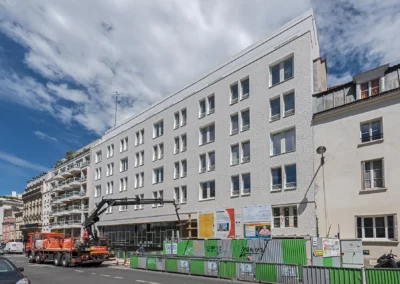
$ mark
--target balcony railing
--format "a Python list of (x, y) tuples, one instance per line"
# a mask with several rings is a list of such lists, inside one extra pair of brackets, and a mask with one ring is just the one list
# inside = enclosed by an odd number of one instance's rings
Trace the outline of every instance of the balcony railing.
[(209, 171), (214, 171), (215, 169), (215, 165), (210, 165), (208, 171), (211, 172)]
[(88, 211), (89, 209), (89, 205), (83, 205), (82, 208), (83, 211)]
[(181, 124), (181, 126), (185, 126), (187, 123), (186, 119), (185, 121), (184, 119)]
[(237, 103), (238, 102), (238, 98), (232, 98), (231, 101), (231, 105)]
[(187, 176), (187, 172), (182, 172), (182, 178), (186, 177)]
[(245, 156), (247, 157), (242, 157), (242, 163), (246, 163), (250, 162), (250, 156)]
[(241, 132), (246, 131), (250, 129), (250, 124), (245, 124), (247, 125), (242, 125), (242, 130), (240, 131), (243, 131)]
[(249, 98), (249, 93), (245, 93), (247, 94), (243, 94), (241, 98), (241, 100), (243, 100)]
[(276, 184), (272, 185), (272, 190), (278, 190), (282, 189), (282, 184)]
[(199, 116), (199, 118), (202, 118), (206, 116), (206, 112), (204, 111), (205, 112), (201, 112)]
[(232, 190), (232, 196), (238, 196), (239, 194), (239, 190)]
[(215, 112), (215, 108), (211, 108), (210, 110), (209, 108), (209, 113), (207, 114), (213, 114)]
[(185, 147), (184, 145), (181, 150), (181, 152), (185, 152), (187, 149), (186, 145)]
[(272, 116), (271, 115), (270, 121), (272, 121), (270, 122), (275, 121), (280, 119), (280, 114), (276, 114)]
[(371, 136), (365, 136), (361, 137), (361, 142), (363, 143), (372, 141), (377, 140), (383, 139), (383, 133), (378, 133), (380, 134), (376, 134)]
[(287, 182), (289, 183), (285, 183), (285, 188), (295, 188), (297, 186), (297, 182)]
[(82, 165), (79, 167), (84, 168), (90, 166), (90, 161), (86, 161), (80, 164)]
[(251, 192), (251, 188), (243, 188), (243, 194), (250, 194)]
[(231, 164), (232, 165), (238, 165), (239, 163), (239, 159), (237, 158), (233, 158)]
[(206, 171), (206, 167), (204, 167), (200, 169), (200, 173), (205, 173)]
[(285, 116), (286, 117), (291, 116), (295, 114), (295, 109), (289, 109), (291, 110), (286, 110), (284, 114)]
[(239, 131), (239, 129), (237, 128), (235, 128), (231, 130), (231, 135), (234, 135), (238, 133)]
[(180, 174), (179, 173), (175, 173), (174, 175), (174, 179), (178, 179), (180, 176)]

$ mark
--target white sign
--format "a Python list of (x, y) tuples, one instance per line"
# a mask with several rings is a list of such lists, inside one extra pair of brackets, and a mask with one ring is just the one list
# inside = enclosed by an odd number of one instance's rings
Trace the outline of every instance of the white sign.
[(177, 243), (173, 243), (172, 248), (172, 252), (171, 249), (171, 243), (166, 243), (164, 244), (165, 248), (165, 252), (167, 255), (173, 253), (171, 254), (175, 254), (176, 256), (177, 252)]
[(218, 271), (218, 265), (216, 261), (208, 261), (208, 272), (214, 272)]
[(249, 205), (243, 207), (243, 223), (252, 223), (267, 222), (271, 222), (271, 212), (272, 210), (270, 205)]
[(243, 232), (242, 215), (240, 214), (235, 214), (235, 238), (242, 238), (243, 236)]
[(249, 273), (249, 274), (253, 273), (253, 268), (251, 263), (240, 263), (240, 273)]
[(325, 238), (322, 239), (323, 249), (323, 257), (339, 257), (340, 255), (340, 244), (339, 239)]
[(281, 276), (286, 277), (298, 277), (298, 273), (297, 266), (292, 266), (282, 265), (281, 268)]
[(314, 237), (312, 239), (312, 246), (318, 246), (318, 238)]

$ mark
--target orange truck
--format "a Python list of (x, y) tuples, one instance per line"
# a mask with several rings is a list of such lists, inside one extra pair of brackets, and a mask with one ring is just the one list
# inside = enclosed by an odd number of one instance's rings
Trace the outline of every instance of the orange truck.
[(43, 232), (41, 233), (31, 233), (28, 235), (28, 239), (25, 245), (25, 253), (28, 258), (30, 263), (35, 263), (52, 262), (57, 266), (62, 266), (67, 267), (71, 266), (89, 264), (98, 266), (109, 257), (109, 252), (107, 246), (107, 241), (103, 239), (98, 242), (97, 245), (90, 245), (85, 243), (86, 241), (81, 238), (66, 237), (62, 234), (58, 233), (47, 233)]

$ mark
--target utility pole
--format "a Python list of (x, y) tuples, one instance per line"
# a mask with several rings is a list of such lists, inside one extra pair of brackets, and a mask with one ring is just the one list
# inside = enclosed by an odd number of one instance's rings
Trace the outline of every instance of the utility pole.
[(115, 120), (114, 127), (116, 126), (117, 122), (117, 112), (118, 98), (119, 94), (120, 93), (116, 92), (116, 96), (115, 107)]

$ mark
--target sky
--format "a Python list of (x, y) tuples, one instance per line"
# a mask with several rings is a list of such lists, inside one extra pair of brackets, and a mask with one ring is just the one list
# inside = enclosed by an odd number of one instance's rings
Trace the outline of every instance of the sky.
[(174, 92), (221, 64), (248, 46), (268, 36), (279, 27), (313, 7), (317, 23), (321, 54), (328, 62), (328, 85), (334, 85), (350, 81), (353, 75), (387, 63), (395, 64), (400, 63), (400, 38), (398, 34), (400, 26), (400, 2), (389, 0), (382, 1), (370, 0), (357, 1), (259, 0), (89, 0), (82, 1), (43, 0), (0, 0), (0, 195), (9, 194), (12, 190), (23, 191), (27, 180), (47, 170), (69, 150), (77, 150), (98, 138), (114, 124), (115, 91), (121, 95), (117, 120), (121, 121)]

